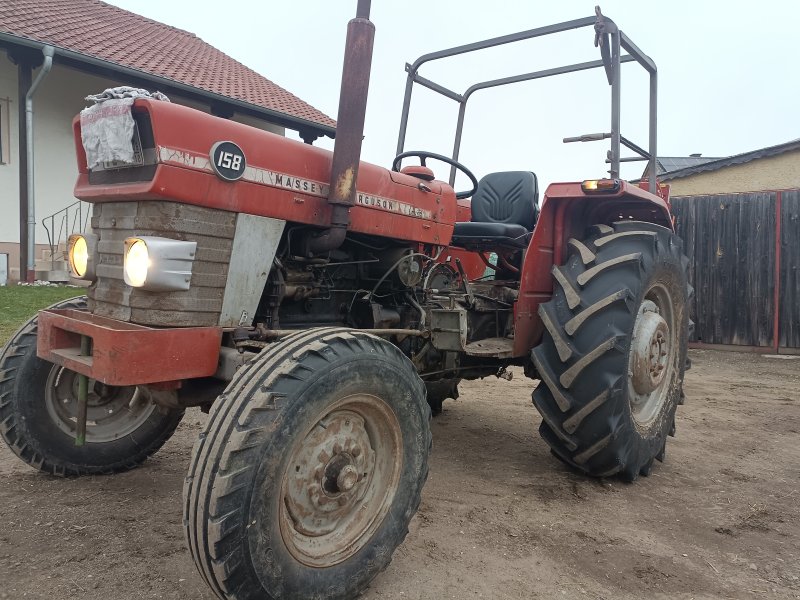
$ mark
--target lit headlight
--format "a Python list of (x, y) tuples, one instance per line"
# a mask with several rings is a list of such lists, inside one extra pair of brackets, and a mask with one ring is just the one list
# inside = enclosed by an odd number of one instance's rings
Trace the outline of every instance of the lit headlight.
[(97, 236), (90, 234), (73, 234), (68, 239), (68, 245), (67, 254), (71, 275), (76, 278), (92, 281), (96, 279), (95, 269), (97, 240)]
[(124, 278), (126, 283), (134, 287), (141, 287), (146, 283), (150, 262), (147, 246), (143, 240), (139, 239), (132, 239), (130, 245), (127, 245), (124, 261)]
[(185, 241), (156, 237), (142, 236), (125, 239), (123, 276), (125, 283), (131, 286), (152, 291), (172, 291), (189, 290), (192, 266), (196, 250), (196, 242)]

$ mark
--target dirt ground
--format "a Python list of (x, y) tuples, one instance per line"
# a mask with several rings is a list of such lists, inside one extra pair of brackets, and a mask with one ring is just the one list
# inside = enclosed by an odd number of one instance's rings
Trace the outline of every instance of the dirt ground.
[[(514, 381), (490, 380), (465, 384), (459, 402), (447, 401), (444, 414), (435, 419), (431, 475), (409, 536), (387, 569), (363, 596), (369, 600), (471, 598), (800, 598), (800, 361), (735, 353), (693, 351), (694, 368), (687, 374), (687, 404), (679, 409), (676, 438), (668, 443), (666, 463), (632, 485), (613, 480), (591, 480), (572, 473), (553, 458), (534, 430), (538, 417), (530, 401), (531, 382), (518, 374)], [(211, 599), (185, 548), (181, 523), (181, 488), (191, 446), (205, 415), (193, 410), (165, 448), (138, 470), (122, 475), (65, 481), (39, 474), (19, 462), (4, 446), (0, 450), (0, 598)]]

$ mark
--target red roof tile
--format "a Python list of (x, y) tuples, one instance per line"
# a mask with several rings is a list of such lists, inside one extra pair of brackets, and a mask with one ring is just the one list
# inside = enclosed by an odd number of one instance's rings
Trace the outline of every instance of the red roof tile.
[(335, 127), (335, 121), (299, 98), (190, 33), (141, 16), (97, 0), (1, 0), (0, 5), (0, 32), (49, 44), (174, 81), (328, 127)]

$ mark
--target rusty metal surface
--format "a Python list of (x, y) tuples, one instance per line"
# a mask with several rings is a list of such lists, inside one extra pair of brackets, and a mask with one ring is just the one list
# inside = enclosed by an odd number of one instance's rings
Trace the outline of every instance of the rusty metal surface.
[(330, 229), (310, 235), (306, 243), (306, 254), (311, 255), (326, 252), (339, 247), (343, 241), (350, 222), (350, 207), (355, 205), (366, 109), (369, 85), (375, 29), (374, 25), (369, 19), (370, 2), (363, 0), (358, 4), (357, 16), (348, 23), (337, 120), (337, 129), (331, 165), (328, 202), (331, 206)]
[[(37, 344), (37, 354), (40, 358), (59, 365), (108, 385), (124, 386), (211, 376), (216, 370), (223, 329), (216, 327), (158, 329), (123, 322), (66, 308), (40, 311)], [(92, 338), (92, 356), (81, 356), (80, 339), (82, 335)]]
[(368, 93), (375, 28), (369, 19), (368, 6), (365, 12), (350, 21), (348, 25), (337, 120), (337, 131), (333, 153), (328, 203), (354, 206)]
[(472, 356), (502, 358), (507, 358), (512, 356), (513, 348), (513, 339), (509, 338), (487, 338), (472, 342), (466, 345), (465, 350), (466, 354)]
[(354, 394), (338, 401), (323, 414), (310, 430), (297, 438), (281, 482), (281, 508), (280, 531), (287, 548), (297, 560), (312, 567), (325, 568), (342, 562), (363, 548), (388, 512), (398, 488), (403, 462), (403, 443), (399, 421), (385, 400), (367, 394)]

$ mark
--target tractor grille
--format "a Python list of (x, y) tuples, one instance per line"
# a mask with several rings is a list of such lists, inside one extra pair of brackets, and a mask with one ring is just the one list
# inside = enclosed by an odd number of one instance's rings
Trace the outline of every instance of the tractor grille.
[[(216, 326), (219, 322), (236, 223), (236, 213), (170, 202), (156, 201), (137, 202), (107, 202), (95, 204), (91, 222), (94, 233), (99, 236), (97, 273), (98, 279), (89, 289), (89, 308), (94, 314), (143, 325), (179, 327), (194, 326)], [(128, 286), (123, 281), (123, 259), (124, 239), (133, 236), (155, 236), (197, 242), (197, 253), (192, 269), (190, 290), (174, 292), (151, 292)]]

